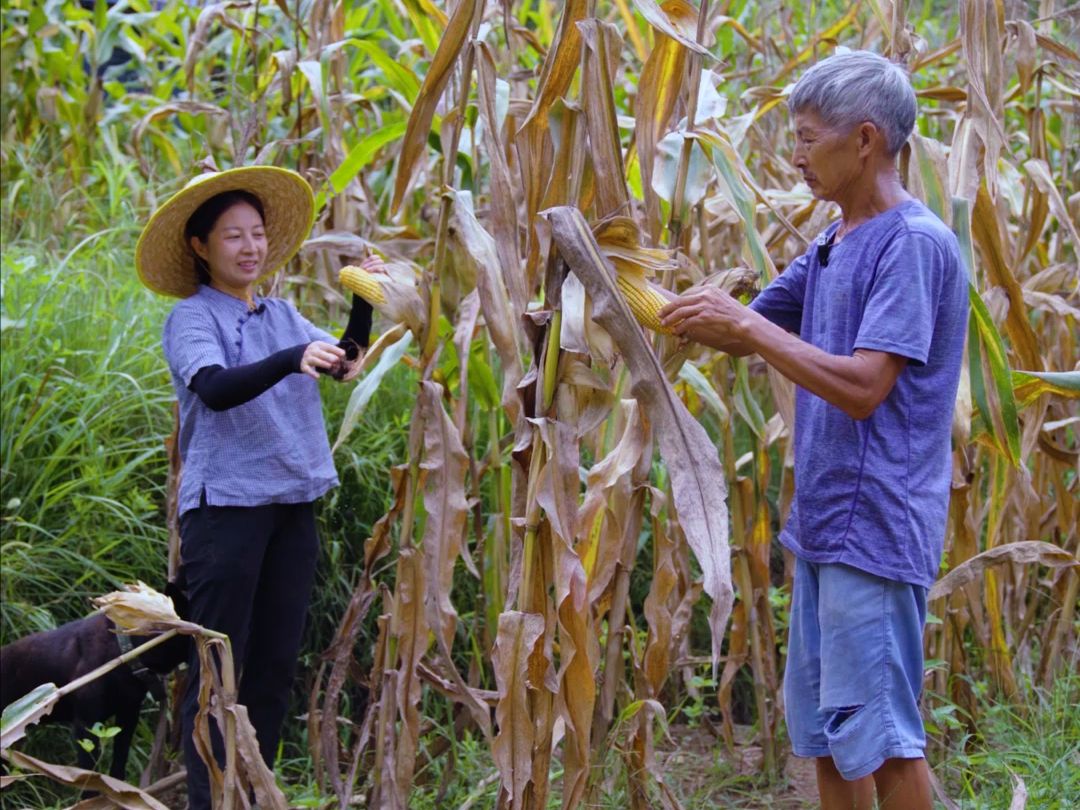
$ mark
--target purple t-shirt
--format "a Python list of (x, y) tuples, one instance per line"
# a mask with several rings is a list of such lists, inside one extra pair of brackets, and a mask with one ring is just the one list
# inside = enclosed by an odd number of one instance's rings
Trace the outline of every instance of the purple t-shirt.
[(289, 374), (262, 394), (243, 404), (223, 411), (213, 411), (188, 387), (198, 370), (214, 364), (229, 368), (258, 361), (277, 351), (314, 340), (337, 342), (305, 319), (287, 301), (273, 298), (257, 299), (254, 312), (243, 301), (203, 284), (196, 293), (175, 305), (164, 327), (163, 347), (179, 403), (180, 417), (179, 448), (183, 464), (179, 498), (179, 513), (198, 507), (204, 492), (209, 506), (255, 506), (273, 503), (300, 503), (316, 499), (338, 483), (329, 447), (317, 382), (302, 373)]
[(856, 420), (800, 386), (796, 390), (795, 427), (795, 499), (780, 540), (799, 557), (812, 562), (840, 562), (885, 578), (929, 587), (937, 577), (945, 534), (951, 474), (951, 427), (967, 325), (968, 281), (954, 234), (919, 201), (907, 201), (856, 227), (830, 251), (825, 267), (818, 261), (818, 245), (830, 239), (840, 224), (835, 223), (755, 299), (751, 308), (829, 354), (849, 356), (857, 349), (879, 350), (903, 356), (909, 359), (888, 396), (866, 420)]

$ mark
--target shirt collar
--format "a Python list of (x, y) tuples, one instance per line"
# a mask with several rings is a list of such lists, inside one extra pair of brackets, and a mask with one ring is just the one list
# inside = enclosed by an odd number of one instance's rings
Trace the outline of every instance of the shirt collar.
[(217, 307), (232, 311), (234, 310), (242, 314), (247, 313), (257, 314), (265, 311), (265, 299), (257, 295), (253, 296), (254, 310), (249, 310), (247, 303), (240, 299), (219, 290), (205, 283), (200, 283), (197, 295), (201, 296)]

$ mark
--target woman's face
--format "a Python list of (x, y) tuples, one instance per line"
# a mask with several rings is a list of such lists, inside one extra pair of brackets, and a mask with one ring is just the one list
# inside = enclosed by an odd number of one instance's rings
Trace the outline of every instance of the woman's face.
[(207, 264), (213, 286), (223, 291), (248, 297), (255, 282), (261, 275), (267, 252), (267, 242), (264, 223), (257, 210), (247, 203), (238, 202), (222, 213), (208, 234), (205, 243), (197, 237), (191, 237), (192, 250)]

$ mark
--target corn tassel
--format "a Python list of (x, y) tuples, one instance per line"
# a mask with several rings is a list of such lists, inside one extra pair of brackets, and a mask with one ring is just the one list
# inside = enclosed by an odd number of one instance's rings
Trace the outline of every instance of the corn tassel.
[(342, 268), (339, 272), (339, 280), (342, 285), (373, 305), (385, 304), (387, 300), (380, 282), (374, 275), (359, 267), (349, 265)]
[(636, 284), (626, 278), (622, 274), (616, 273), (616, 282), (619, 289), (639, 324), (651, 330), (664, 334), (673, 334), (671, 329), (662, 325), (657, 315), (658, 311), (669, 302), (645, 282)]

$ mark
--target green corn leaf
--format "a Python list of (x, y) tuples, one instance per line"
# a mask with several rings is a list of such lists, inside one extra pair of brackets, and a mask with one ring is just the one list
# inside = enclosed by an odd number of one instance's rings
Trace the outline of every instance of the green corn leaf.
[(1013, 370), (1011, 377), (1018, 408), (1025, 408), (1043, 394), (1048, 393), (1070, 399), (1080, 398), (1080, 371), (1060, 372), (1048, 372)]

